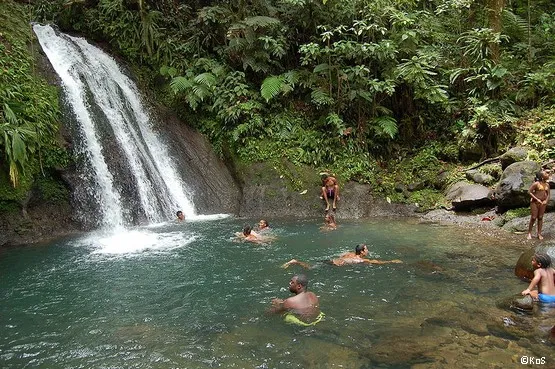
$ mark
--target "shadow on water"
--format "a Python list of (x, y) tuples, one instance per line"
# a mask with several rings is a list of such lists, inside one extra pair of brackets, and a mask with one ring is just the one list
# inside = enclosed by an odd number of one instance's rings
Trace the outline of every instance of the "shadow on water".
[[(43, 247), (8, 250), (1, 254), (0, 265), (3, 275), (0, 293), (3, 303), (0, 307), (0, 359), (6, 368), (33, 367), (225, 368), (414, 368), (519, 367), (516, 358), (521, 356), (550, 357), (554, 346), (547, 338), (555, 318), (551, 310), (535, 308), (526, 314), (503, 302), (527, 286), (511, 273), (523, 246), (472, 234), (467, 230), (418, 223), (412, 220), (378, 220), (344, 222), (336, 232), (319, 232), (320, 221), (306, 220), (293, 222), (276, 220), (271, 221), (276, 240), (263, 246), (235, 241), (233, 235), (247, 222), (254, 224), (254, 220), (219, 219), (214, 220), (161, 225), (110, 236), (91, 234), (81, 239), (69, 239)], [(319, 296), (321, 309), (327, 314), (323, 322), (308, 328), (288, 325), (278, 316), (265, 314), (272, 298), (289, 296), (288, 281), (294, 273), (306, 273), (309, 278), (309, 288)], [(353, 249), (360, 242), (368, 244), (371, 258), (403, 260), (403, 264), (332, 266), (321, 262)], [(293, 257), (315, 266), (308, 271), (299, 267), (279, 268)]]

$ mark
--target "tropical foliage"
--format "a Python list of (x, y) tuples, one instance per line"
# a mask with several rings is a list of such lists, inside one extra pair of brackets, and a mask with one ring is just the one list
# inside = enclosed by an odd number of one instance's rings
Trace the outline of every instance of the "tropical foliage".
[(7, 3), (0, 3), (0, 22), (3, 26), (0, 35), (0, 151), (1, 155), (0, 168), (9, 174), (9, 179), (14, 187), (21, 183), (28, 187), (33, 181), (29, 180), (39, 172), (43, 173), (51, 166), (60, 165), (66, 156), (63, 151), (59, 152), (56, 137), (58, 129), (58, 98), (56, 90), (37, 76), (34, 55), (28, 51), (33, 39), (29, 23), (31, 13), (29, 8), (21, 6), (8, 8)]
[[(552, 132), (553, 120), (542, 117), (555, 102), (555, 20), (550, 0), (511, 1), (493, 0), (268, 0), (264, 1), (132, 0), (41, 0), (34, 2), (36, 20), (55, 23), (63, 30), (80, 33), (89, 38), (108, 43), (112, 50), (143, 69), (142, 75), (153, 91), (185, 119), (207, 135), (223, 155), (232, 155), (244, 161), (279, 161), (284, 158), (291, 162), (336, 170), (340, 176), (370, 182), (376, 179), (367, 174), (402, 162), (408, 157), (421, 157), (433, 166), (463, 158), (462, 152), (478, 153), (476, 159), (497, 154), (523, 136), (519, 128), (532, 108), (538, 121), (548, 122), (549, 126), (541, 131)], [(13, 140), (32, 143), (32, 136), (12, 103), (3, 112), (5, 122), (21, 119)], [(8, 149), (10, 157), (16, 165), (24, 156), (23, 151)], [(543, 147), (534, 147), (549, 157), (555, 154)]]

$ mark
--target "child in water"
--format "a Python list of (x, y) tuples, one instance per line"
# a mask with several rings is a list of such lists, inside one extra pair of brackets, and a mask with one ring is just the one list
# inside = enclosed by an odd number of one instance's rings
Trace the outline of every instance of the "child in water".
[[(531, 263), (534, 270), (534, 276), (527, 289), (521, 292), (522, 295), (530, 295), (535, 300), (545, 303), (555, 303), (555, 287), (554, 280), (555, 270), (551, 266), (551, 259), (549, 255), (540, 253), (536, 253), (533, 257)], [(536, 292), (533, 288), (537, 286), (539, 288)]]

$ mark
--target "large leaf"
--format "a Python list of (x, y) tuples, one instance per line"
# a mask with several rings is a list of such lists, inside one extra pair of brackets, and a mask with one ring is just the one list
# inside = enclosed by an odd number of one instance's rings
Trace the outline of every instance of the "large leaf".
[(12, 160), (18, 163), (24, 163), (26, 159), (26, 147), (25, 143), (22, 138), (20, 133), (15, 129), (12, 135), (11, 148), (11, 152), (10, 156)]
[(327, 63), (323, 63), (318, 65), (314, 68), (313, 73), (327, 72), (330, 68), (328, 64)]

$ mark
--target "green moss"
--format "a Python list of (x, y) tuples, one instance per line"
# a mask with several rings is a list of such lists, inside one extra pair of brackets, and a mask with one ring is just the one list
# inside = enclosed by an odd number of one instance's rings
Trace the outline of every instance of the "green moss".
[(38, 189), (40, 193), (42, 199), (47, 202), (53, 203), (57, 203), (66, 202), (69, 197), (69, 192), (65, 185), (61, 181), (57, 180), (50, 176), (46, 177), (39, 178), (36, 183)]
[(525, 217), (530, 215), (530, 209), (528, 208), (516, 208), (518, 209), (513, 209), (509, 210), (504, 214), (504, 218), (506, 222), (518, 218)]

